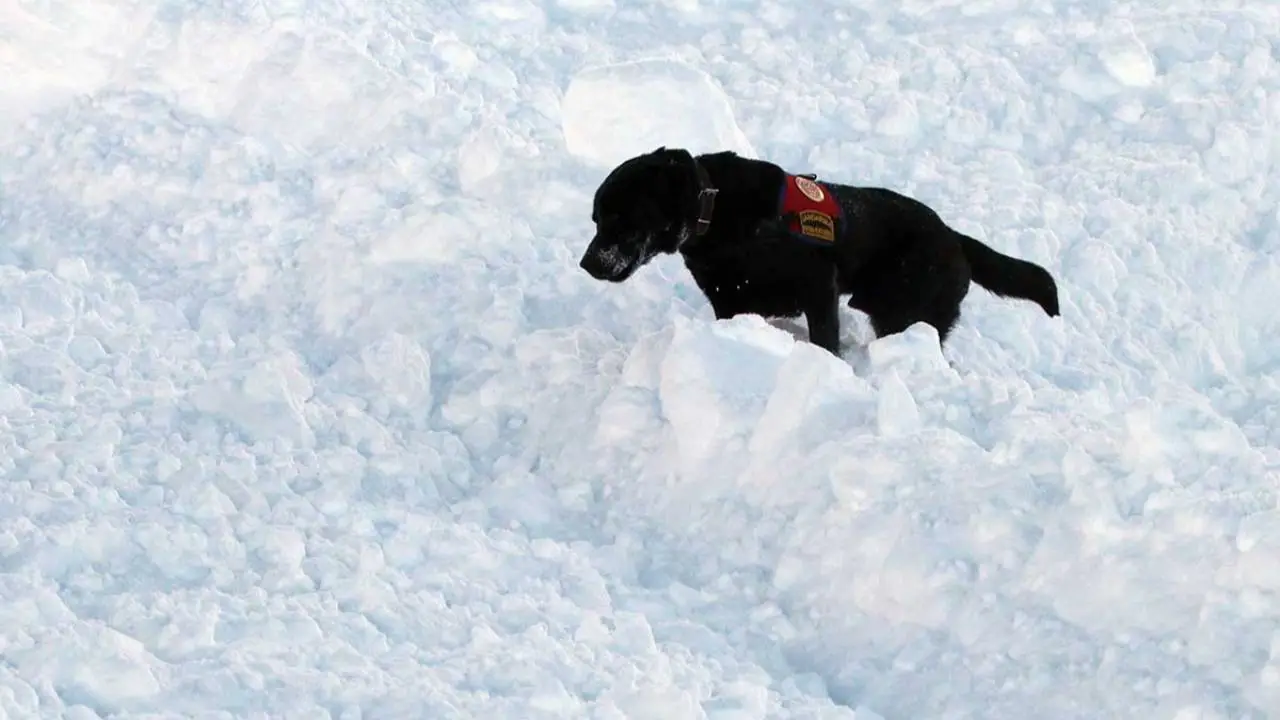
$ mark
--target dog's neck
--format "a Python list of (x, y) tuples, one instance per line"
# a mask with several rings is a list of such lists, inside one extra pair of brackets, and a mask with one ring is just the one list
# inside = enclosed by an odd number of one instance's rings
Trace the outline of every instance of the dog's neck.
[(710, 230), (715, 204), (715, 198), (719, 191), (713, 184), (709, 174), (696, 157), (693, 161), (698, 187), (698, 202), (699, 208), (695, 228), (695, 236), (700, 237), (704, 235)]
[(729, 238), (738, 237), (744, 229), (769, 216), (773, 211), (784, 174), (781, 168), (766, 161), (744, 158), (731, 152), (721, 152), (694, 156), (694, 172), (697, 185), (697, 217), (688, 219), (680, 231), (679, 250), (684, 253), (699, 253), (710, 244), (718, 243), (717, 237)]

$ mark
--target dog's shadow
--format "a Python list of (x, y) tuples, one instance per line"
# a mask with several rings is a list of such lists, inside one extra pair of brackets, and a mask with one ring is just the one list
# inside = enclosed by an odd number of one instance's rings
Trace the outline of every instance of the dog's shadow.
[[(866, 378), (870, 371), (870, 362), (867, 346), (875, 337), (869, 322), (863, 315), (841, 311), (840, 358), (850, 365), (855, 374)], [(765, 318), (767, 323), (792, 335), (797, 341), (808, 342), (808, 329), (803, 320), (790, 318)]]

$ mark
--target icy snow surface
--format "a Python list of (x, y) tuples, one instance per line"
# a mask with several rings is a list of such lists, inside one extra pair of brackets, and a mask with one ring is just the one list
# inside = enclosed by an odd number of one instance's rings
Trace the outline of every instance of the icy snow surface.
[[(1219, 720), (1280, 717), (1280, 3), (1041, 0), (759, 0), (206, 1), (20, 0), (0, 5), (0, 715), (13, 718), (658, 718)], [(1050, 268), (1062, 282), (1062, 318), (975, 289), (945, 354), (924, 326), (872, 343), (864, 318), (845, 310), (847, 357), (837, 360), (803, 342), (803, 325), (745, 317), (717, 323), (677, 259), (659, 259), (622, 287), (593, 282), (575, 264), (590, 235), (589, 197), (613, 161), (660, 144), (731, 148), (835, 180), (890, 186), (920, 196), (962, 229)]]

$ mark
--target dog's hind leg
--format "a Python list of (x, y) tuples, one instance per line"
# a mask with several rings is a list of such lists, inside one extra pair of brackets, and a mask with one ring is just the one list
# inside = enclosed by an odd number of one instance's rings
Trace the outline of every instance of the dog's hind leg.
[(877, 339), (902, 332), (919, 320), (913, 316), (899, 313), (874, 313), (868, 315)]
[(929, 317), (923, 319), (934, 327), (938, 334), (940, 345), (945, 343), (958, 320), (960, 316), (960, 309), (958, 304), (935, 308)]
[(936, 328), (940, 344), (945, 343), (960, 315), (960, 307), (969, 290), (970, 270), (956, 242), (920, 245), (897, 259), (890, 271), (862, 272), (852, 280), (849, 306), (867, 314), (878, 338), (902, 332), (916, 322), (926, 322)]
[(963, 292), (958, 299), (954, 293), (940, 293), (931, 299), (925, 308), (899, 308), (869, 312), (868, 316), (877, 338), (902, 332), (917, 322), (925, 322), (934, 327), (937, 332), (940, 344), (944, 345), (960, 316), (960, 301), (963, 297)]

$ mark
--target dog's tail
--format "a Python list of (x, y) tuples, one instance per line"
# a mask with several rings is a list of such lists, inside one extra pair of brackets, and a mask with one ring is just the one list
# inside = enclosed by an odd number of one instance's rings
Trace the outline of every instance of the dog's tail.
[(1051, 274), (1044, 268), (1034, 263), (1004, 255), (979, 241), (962, 233), (957, 233), (960, 237), (962, 250), (971, 267), (972, 279), (982, 287), (999, 296), (1025, 299), (1035, 302), (1051, 317), (1060, 315), (1057, 284)]

